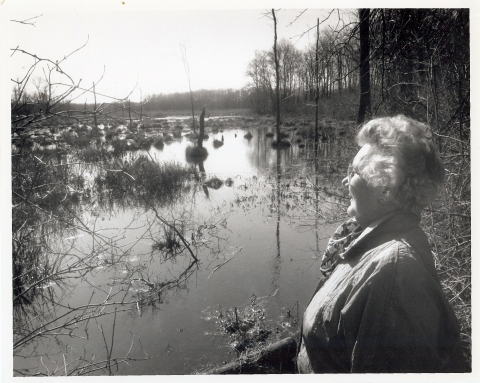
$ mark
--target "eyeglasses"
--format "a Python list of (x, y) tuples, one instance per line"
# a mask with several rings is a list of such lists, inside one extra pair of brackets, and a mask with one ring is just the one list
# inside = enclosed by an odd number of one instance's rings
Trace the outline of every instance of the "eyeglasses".
[(359, 175), (358, 171), (353, 167), (353, 164), (349, 164), (348, 169), (347, 177), (349, 185), (351, 182), (351, 180), (355, 174)]

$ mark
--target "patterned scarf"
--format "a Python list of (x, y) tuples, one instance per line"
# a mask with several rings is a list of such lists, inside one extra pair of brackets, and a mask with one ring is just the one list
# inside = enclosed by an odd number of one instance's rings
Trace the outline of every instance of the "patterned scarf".
[(321, 264), (320, 271), (325, 275), (333, 270), (341, 259), (341, 255), (352, 245), (356, 238), (358, 238), (364, 229), (356, 222), (355, 218), (351, 218), (337, 228), (335, 232), (329, 240), (327, 247), (323, 255)]

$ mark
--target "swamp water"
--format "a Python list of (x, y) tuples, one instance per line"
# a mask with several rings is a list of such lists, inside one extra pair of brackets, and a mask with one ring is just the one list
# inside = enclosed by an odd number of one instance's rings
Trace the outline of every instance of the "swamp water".
[[(296, 143), (287, 149), (275, 150), (271, 148), (272, 138), (265, 138), (266, 127), (248, 129), (235, 128), (213, 134), (203, 143), (209, 154), (205, 161), (196, 165), (196, 173), (179, 195), (161, 206), (153, 204), (149, 209), (142, 201), (127, 197), (111, 200), (99, 198), (85, 209), (82, 218), (91, 231), (78, 231), (56, 239), (56, 246), (65, 249), (72, 262), (87, 253), (94, 261), (95, 269), (62, 285), (47, 284), (41, 288), (61, 303), (52, 307), (45, 303), (41, 326), (49, 324), (49, 318), (59, 318), (48, 327), (59, 326), (58, 335), (53, 331), (15, 350), (14, 369), (23, 373), (64, 375), (72, 370), (75, 374), (158, 375), (199, 373), (232, 360), (237, 354), (233, 337), (218, 324), (236, 311), (240, 319), (254, 306), (271, 342), (298, 333), (302, 313), (318, 282), (320, 259), (329, 237), (340, 220), (345, 218), (345, 195), (341, 188), (342, 175), (335, 171), (332, 157), (348, 159), (346, 144), (340, 139), (322, 145), (316, 162), (311, 144), (301, 149)], [(149, 149), (149, 158), (160, 163), (173, 161), (186, 166), (185, 150), (191, 143), (185, 138), (165, 144), (163, 150)], [(176, 226), (190, 246), (191, 254), (170, 227), (163, 224), (158, 216)], [(90, 318), (65, 326), (67, 321), (87, 313)], [(125, 154), (124, 161), (131, 161), (142, 152)], [(224, 145), (214, 149), (213, 141), (223, 139)], [(31, 313), (23, 320), (36, 322)], [(254, 136), (250, 140), (243, 137), (248, 131)], [(94, 177), (83, 170), (86, 180)]]

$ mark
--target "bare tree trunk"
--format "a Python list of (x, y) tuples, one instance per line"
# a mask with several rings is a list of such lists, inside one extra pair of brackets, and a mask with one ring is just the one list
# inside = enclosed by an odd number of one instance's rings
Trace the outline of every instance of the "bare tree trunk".
[(315, 95), (315, 106), (316, 104), (315, 111), (315, 153), (317, 153), (318, 141), (318, 117), (319, 89), (319, 76), (318, 69), (319, 53), (318, 49), (319, 41), (319, 20), (317, 17), (317, 38), (316, 42), (315, 65), (315, 82), (316, 86)]
[(272, 12), (274, 23), (274, 58), (275, 62), (276, 82), (276, 128), (277, 142), (280, 142), (281, 138), (280, 133), (280, 105), (279, 82), (279, 66), (277, 54), (277, 28), (276, 30), (277, 25), (275, 13), (274, 9), (272, 7)]
[(133, 125), (132, 126), (131, 111), (131, 103), (129, 98), (128, 103), (128, 107), (129, 123), (129, 124), (130, 129)]
[(194, 108), (194, 103), (193, 94), (191, 90), (190, 91), (191, 104), (192, 114), (192, 126), (194, 134), (195, 134), (195, 125)]
[(360, 35), (360, 98), (359, 109), (357, 118), (357, 122), (360, 123), (364, 122), (366, 117), (370, 117), (371, 113), (370, 88), (370, 69), (369, 56), (370, 52), (369, 35), (369, 23), (370, 9), (359, 9)]
[(143, 119), (143, 95), (141, 91), (140, 90), (141, 94), (140, 105), (141, 106), (140, 115), (140, 123)]
[(196, 133), (195, 128), (194, 104), (194, 100), (193, 95), (191, 88), (191, 83), (190, 78), (189, 67), (186, 55), (186, 46), (181, 46), (182, 59), (184, 66), (185, 72), (187, 77), (190, 95), (192, 114), (192, 126), (194, 134)]
[(95, 83), (93, 83), (93, 87), (94, 101), (94, 126), (96, 130), (98, 128), (97, 121), (97, 109), (96, 96), (95, 87)]
[(338, 80), (338, 93), (341, 97), (342, 94), (343, 86), (343, 68), (342, 55), (340, 50), (337, 54), (337, 60)]
[(199, 135), (197, 143), (197, 145), (200, 149), (201, 148), (203, 147), (204, 127), (205, 108), (203, 108), (201, 113), (200, 116), (200, 128)]

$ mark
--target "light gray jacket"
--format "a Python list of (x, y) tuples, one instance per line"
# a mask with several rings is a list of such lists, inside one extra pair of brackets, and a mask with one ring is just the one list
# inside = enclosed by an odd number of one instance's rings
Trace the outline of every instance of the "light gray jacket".
[(303, 373), (430, 372), (449, 372), (466, 370), (461, 355), (458, 321), (441, 288), (428, 241), (424, 232), (418, 227), (419, 219), (399, 211), (375, 226), (367, 228), (343, 255), (341, 260), (329, 277), (321, 281), (304, 314), (301, 344), (297, 360), (298, 370)]

